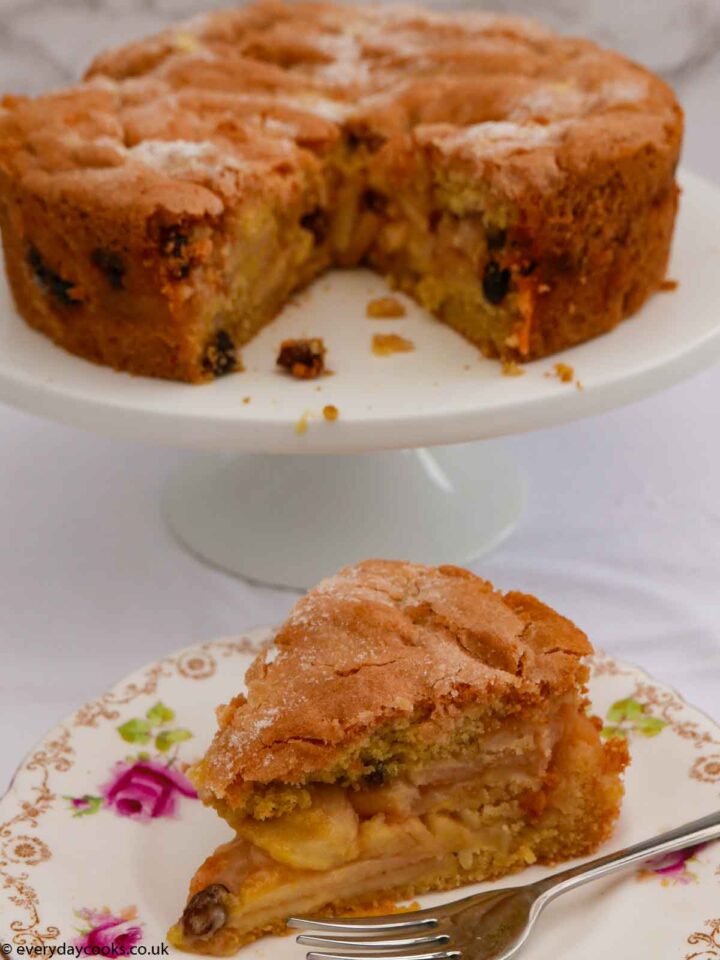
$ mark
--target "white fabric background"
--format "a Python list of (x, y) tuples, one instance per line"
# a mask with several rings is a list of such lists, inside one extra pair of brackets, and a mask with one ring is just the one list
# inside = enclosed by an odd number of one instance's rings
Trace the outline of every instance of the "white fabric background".
[[(293, 594), (249, 586), (199, 564), (175, 544), (160, 518), (159, 503), (163, 482), (188, 454), (89, 435), (0, 407), (0, 794), (25, 752), (58, 720), (132, 670), (178, 647), (283, 618), (294, 600)], [(514, 538), (475, 567), (500, 586), (531, 590), (576, 620), (599, 646), (641, 665), (720, 720), (720, 450), (717, 443), (720, 379), (715, 369), (633, 407), (575, 424), (505, 441), (530, 475), (531, 495), (528, 513)], [(31, 90), (63, 80), (105, 42), (111, 16), (115, 41), (153, 28), (174, 14), (173, 4), (132, 0), (0, 0), (0, 87)], [(706, 48), (711, 26), (720, 23), (720, 10), (712, 0), (663, 4), (673, 19), (683, 10), (688, 23), (671, 24), (674, 47), (664, 46), (663, 33), (637, 30), (636, 17), (623, 21), (612, 15), (616, 0), (601, 4), (587, 1), (588, 24), (596, 34), (624, 22), (633, 28), (615, 35), (620, 44), (675, 72), (688, 115), (687, 164), (719, 181), (717, 107), (720, 91), (718, 46)], [(567, 5), (563, 0), (546, 0), (558, 17)]]

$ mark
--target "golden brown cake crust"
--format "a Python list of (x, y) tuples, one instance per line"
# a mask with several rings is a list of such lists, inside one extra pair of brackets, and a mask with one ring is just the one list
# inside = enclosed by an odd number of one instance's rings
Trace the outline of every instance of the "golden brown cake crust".
[[(281, 307), (288, 294), (334, 260), (344, 266), (366, 258), (490, 353), (525, 359), (540, 356), (608, 329), (635, 310), (663, 279), (677, 203), (674, 175), (682, 136), (682, 114), (670, 89), (647, 71), (586, 41), (558, 36), (530, 21), (483, 14), (440, 14), (409, 8), (266, 2), (196, 18), (161, 35), (98, 57), (81, 87), (36, 99), (6, 97), (0, 104), (0, 216), (9, 276), (21, 312), (28, 321), (76, 353), (132, 372), (199, 381), (235, 368), (236, 348)], [(399, 266), (392, 252), (368, 239), (378, 228), (378, 202), (372, 185), (363, 195), (369, 207), (349, 249), (325, 246), (323, 215), (328, 208), (328, 162), (340, 144), (363, 155), (368, 178), (402, 186), (430, 176), (478, 186), (484, 207), (512, 211), (513, 231), (492, 269), (513, 285), (518, 319), (511, 331), (490, 339), (479, 335), (432, 295), (412, 288), (415, 265)], [(229, 335), (225, 300), (209, 318), (203, 311), (211, 294), (225, 293), (228, 253), (222, 242), (249, 222), (271, 244), (257, 224), (259, 199), (285, 212), (276, 226), (280, 251), (288, 219), (296, 233), (286, 287), (279, 282)]]
[(269, 649), (258, 657), (246, 676), (248, 694), (218, 711), (220, 728), (201, 766), (198, 781), (205, 798), (233, 803), (233, 794), (240, 786), (273, 782), (296, 783), (328, 766), (347, 747), (383, 724), (417, 716), (424, 711), (451, 712), (469, 703), (532, 703), (574, 687), (583, 670), (579, 659), (593, 650), (586, 636), (574, 625), (532, 597), (512, 592), (504, 597), (487, 582), (465, 570), (450, 566), (434, 568), (402, 562), (371, 560), (346, 569), (322, 583), (299, 601)]

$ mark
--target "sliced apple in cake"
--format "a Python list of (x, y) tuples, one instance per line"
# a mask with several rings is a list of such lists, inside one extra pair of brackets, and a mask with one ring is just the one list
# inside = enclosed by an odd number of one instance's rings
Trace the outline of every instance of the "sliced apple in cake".
[(266, 933), (282, 931), (289, 915), (353, 910), (497, 877), (536, 862), (551, 863), (591, 852), (608, 836), (619, 811), (627, 753), (624, 741), (601, 742), (598, 721), (587, 714), (585, 657), (593, 648), (575, 625), (529, 595), (497, 592), (489, 583), (462, 569), (377, 560), (346, 568), (300, 600), (272, 643), (247, 672), (247, 692), (219, 710), (219, 731), (193, 776), (201, 795), (231, 826), (235, 835), (208, 858), (193, 878), (185, 911), (168, 936), (173, 945), (199, 953), (224, 956)]

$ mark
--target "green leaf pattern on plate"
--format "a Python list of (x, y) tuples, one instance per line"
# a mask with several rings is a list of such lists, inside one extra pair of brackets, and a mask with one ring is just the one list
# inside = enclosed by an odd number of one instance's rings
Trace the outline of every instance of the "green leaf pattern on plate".
[(175, 718), (175, 712), (171, 709), (161, 702), (158, 702), (146, 712), (146, 717), (149, 722), (154, 725), (164, 725), (172, 722)]
[(152, 727), (150, 723), (147, 719), (139, 718), (134, 718), (129, 720), (117, 728), (119, 733), (123, 740), (129, 743), (145, 745), (151, 740), (152, 734)]
[(186, 729), (179, 728), (177, 729), (162, 731), (158, 733), (155, 739), (155, 746), (161, 752), (167, 752), (174, 745), (186, 741), (192, 737), (192, 733)]
[(620, 738), (627, 739), (633, 733), (648, 737), (655, 737), (668, 725), (667, 721), (648, 713), (647, 706), (632, 698), (624, 698), (613, 703), (606, 713), (606, 723), (601, 732), (601, 736), (606, 739)]
[(184, 728), (167, 729), (167, 725), (172, 723), (175, 719), (175, 712), (159, 700), (157, 703), (148, 709), (144, 717), (138, 717), (130, 719), (117, 728), (120, 735), (126, 742), (144, 746), (154, 741), (155, 749), (162, 753), (168, 752), (172, 746), (192, 738), (192, 733)]

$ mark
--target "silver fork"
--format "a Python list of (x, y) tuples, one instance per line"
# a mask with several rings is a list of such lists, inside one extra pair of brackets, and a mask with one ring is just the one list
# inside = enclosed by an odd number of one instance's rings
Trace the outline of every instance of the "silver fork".
[(503, 888), (464, 898), (438, 907), (385, 917), (340, 919), (329, 921), (307, 918), (290, 918), (287, 926), (314, 932), (298, 936), (297, 941), (301, 945), (318, 948), (307, 953), (307, 960), (460, 960), (509, 960), (516, 955), (526, 941), (541, 911), (556, 897), (581, 885), (660, 855), (720, 839), (720, 811), (648, 840), (525, 886)]

